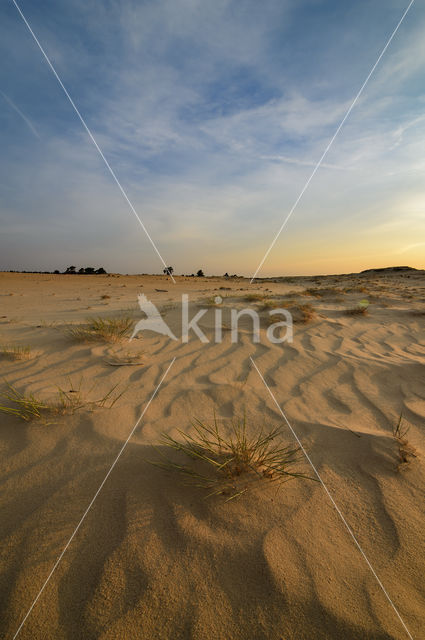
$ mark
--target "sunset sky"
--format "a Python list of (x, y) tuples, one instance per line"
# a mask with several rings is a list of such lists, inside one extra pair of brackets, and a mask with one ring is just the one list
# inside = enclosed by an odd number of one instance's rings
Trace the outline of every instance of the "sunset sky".
[[(264, 0), (158, 0), (154, 1), (18, 0), (21, 8), (165, 260), (178, 273), (191, 273), (202, 267), (206, 274), (238, 273), (252, 275), (407, 6), (409, 0)], [(11, 1), (7, 0), (0, 7), (0, 128), (1, 214), (0, 269), (65, 269), (68, 265), (99, 266), (125, 273), (161, 272), (163, 267)], [(398, 264), (425, 268), (425, 4), (416, 1), (264, 265), (259, 275), (339, 273)]]

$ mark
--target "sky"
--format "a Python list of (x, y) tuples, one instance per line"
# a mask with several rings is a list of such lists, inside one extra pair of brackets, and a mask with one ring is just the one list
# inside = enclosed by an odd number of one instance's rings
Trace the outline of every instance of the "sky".
[[(253, 274), (407, 6), (408, 0), (178, 0), (17, 0), (23, 12), (164, 259), (179, 275), (203, 269), (206, 274)], [(106, 270), (124, 273), (160, 273), (164, 267), (78, 118), (11, 0), (5, 0), (0, 6), (0, 270), (63, 270), (68, 266), (103, 266)], [(345, 273), (369, 268), (402, 265), (425, 268), (425, 74), (425, 4), (416, 0), (263, 266), (258, 276)]]

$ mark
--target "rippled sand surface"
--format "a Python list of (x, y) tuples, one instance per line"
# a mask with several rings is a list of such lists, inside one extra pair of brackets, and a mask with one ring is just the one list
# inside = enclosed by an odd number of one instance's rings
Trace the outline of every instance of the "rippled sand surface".
[[(245, 279), (177, 278), (177, 285), (160, 276), (81, 276), (0, 274), (0, 344), (30, 344), (31, 358), (16, 360), (0, 357), (1, 392), (10, 384), (22, 392), (46, 399), (56, 396), (58, 385), (67, 391), (80, 388), (89, 400), (101, 398), (113, 387), (124, 393), (112, 408), (87, 406), (49, 422), (28, 422), (0, 413), (0, 637), (12, 638), (172, 359), (174, 364), (18, 635), (23, 640), (211, 639), (234, 640), (404, 639), (409, 636), (319, 482), (295, 479), (276, 490), (263, 479), (238, 500), (208, 499), (197, 488), (182, 485), (178, 476), (150, 465), (162, 432), (178, 438), (178, 429), (189, 429), (192, 418), (211, 421), (214, 411), (225, 427), (231, 418), (246, 414), (249, 427), (282, 426), (282, 442), (293, 445), (293, 437), (250, 360), (254, 360), (304, 446), (412, 636), (420, 639), (425, 627), (424, 483), (425, 423), (425, 273), (279, 279), (250, 285)], [(124, 313), (141, 319), (136, 294), (143, 293), (156, 304), (174, 333), (180, 335), (180, 294), (189, 293), (192, 316), (205, 305), (209, 312), (198, 322), (210, 341), (204, 345), (192, 334), (187, 344), (148, 331), (129, 343), (81, 343), (70, 340), (65, 327), (82, 325), (88, 316), (113, 317)], [(264, 300), (282, 301), (293, 307), (311, 304), (309, 323), (295, 323), (293, 344), (271, 344), (266, 340), (267, 316)], [(228, 325), (230, 308), (258, 310), (262, 319), (261, 342), (252, 343), (249, 322), (242, 321), (238, 344), (232, 343)], [(415, 456), (399, 469), (399, 446), (392, 434), (401, 412)], [(222, 295), (223, 342), (214, 342), (214, 312), (211, 297)], [(367, 298), (369, 304), (367, 316), (344, 314)], [(109, 362), (131, 357), (142, 359), (140, 366), (111, 366)], [(306, 459), (298, 469), (312, 475)], [(263, 300), (244, 300), (253, 293), (263, 296)]]

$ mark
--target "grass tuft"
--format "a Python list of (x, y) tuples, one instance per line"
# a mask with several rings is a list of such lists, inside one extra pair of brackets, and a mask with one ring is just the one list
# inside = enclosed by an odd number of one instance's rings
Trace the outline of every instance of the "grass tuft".
[(397, 424), (393, 430), (393, 436), (396, 441), (398, 448), (398, 460), (397, 471), (404, 469), (410, 463), (412, 458), (417, 457), (416, 451), (412, 445), (408, 442), (407, 435), (410, 427), (403, 427), (403, 418), (401, 413)]
[(312, 305), (308, 304), (295, 304), (291, 305), (287, 304), (286, 309), (291, 313), (294, 324), (306, 324), (315, 318), (316, 313)]
[(312, 287), (311, 288), (307, 288), (303, 291), (299, 293), (301, 293), (301, 295), (316, 297), (317, 298), (322, 297), (321, 289), (319, 288)]
[(179, 429), (180, 439), (176, 439), (163, 433), (162, 444), (189, 459), (189, 464), (168, 459), (157, 449), (165, 462), (152, 462), (155, 466), (181, 474), (187, 484), (191, 484), (208, 492), (206, 498), (217, 495), (226, 496), (226, 502), (241, 496), (258, 481), (266, 480), (270, 483), (280, 484), (293, 478), (312, 478), (295, 470), (294, 465), (300, 460), (299, 447), (282, 446), (279, 441), (281, 433), (281, 428), (268, 429), (262, 428), (252, 435), (248, 433), (246, 418), (231, 421), (230, 435), (224, 435), (215, 417), (213, 424), (209, 425), (197, 420), (192, 423), (194, 431), (192, 435)]
[[(306, 323), (313, 319), (316, 314), (314, 308), (311, 304), (307, 303), (306, 304), (300, 303), (293, 299), (279, 299), (274, 298), (263, 301), (262, 309), (263, 311), (280, 309), (287, 309), (293, 316), (294, 323)], [(276, 319), (276, 316), (271, 317)]]
[(364, 316), (368, 315), (368, 311), (366, 306), (360, 305), (357, 306), (352, 308), (345, 309), (344, 312), (345, 315), (354, 316)]
[[(212, 296), (208, 298), (202, 303), (198, 306), (215, 307), (221, 307), (222, 303), (223, 299), (223, 296)], [(220, 297), (222, 300), (221, 302), (216, 302), (216, 298), (217, 298)]]
[(1, 396), (12, 406), (6, 406), (0, 405), (0, 413), (11, 415), (21, 419), (27, 422), (40, 419), (46, 414), (49, 409), (49, 405), (38, 399), (32, 394), (23, 394), (16, 390), (16, 388), (11, 385), (7, 384), (9, 390)]
[(343, 289), (344, 293), (367, 293), (370, 291), (364, 286), (353, 286), (351, 287), (346, 287)]
[(121, 316), (116, 318), (89, 318), (86, 325), (82, 326), (68, 326), (66, 330), (68, 336), (74, 340), (82, 342), (96, 341), (111, 342), (117, 342), (124, 339), (129, 333), (133, 325), (133, 319), (129, 316)]
[(31, 347), (28, 345), (2, 345), (0, 348), (0, 354), (3, 358), (11, 360), (23, 360), (31, 358)]
[(343, 289), (336, 287), (311, 287), (313, 288), (308, 288), (301, 292), (301, 295), (310, 296), (317, 298), (321, 298), (327, 296), (331, 296), (340, 295), (345, 292)]
[(19, 391), (12, 385), (6, 382), (7, 391), (0, 396), (6, 401), (7, 405), (0, 405), (0, 413), (11, 415), (24, 421), (28, 422), (42, 419), (47, 421), (49, 417), (52, 418), (68, 414), (72, 414), (82, 408), (91, 409), (98, 407), (112, 408), (124, 392), (116, 393), (117, 385), (114, 385), (105, 395), (93, 400), (84, 400), (82, 388), (85, 381), (81, 380), (79, 386), (75, 388), (70, 382), (68, 391), (59, 387), (53, 400), (49, 401), (45, 401), (38, 398), (32, 393), (26, 394)]
[(286, 308), (288, 304), (288, 302), (284, 300), (274, 299), (267, 299), (263, 301), (262, 310), (266, 311), (267, 310), (273, 310), (281, 308)]

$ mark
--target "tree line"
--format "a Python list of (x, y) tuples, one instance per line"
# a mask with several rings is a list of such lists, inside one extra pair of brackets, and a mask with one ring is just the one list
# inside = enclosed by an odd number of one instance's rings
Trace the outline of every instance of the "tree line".
[[(185, 277), (197, 277), (204, 277), (205, 275), (202, 269), (200, 269), (195, 273), (197, 274), (191, 273), (193, 274), (185, 274)], [(163, 273), (166, 275), (170, 275), (171, 276), (174, 272), (174, 267), (170, 266), (163, 269)], [(239, 276), (236, 274), (230, 275), (226, 272), (223, 277), (228, 278), (236, 278)]]
[[(171, 266), (164, 268), (163, 273), (166, 275), (172, 275), (174, 271), (174, 268)], [(199, 269), (196, 274), (197, 277), (204, 277), (205, 274), (204, 273), (202, 269)], [(193, 273), (189, 275), (186, 276), (189, 277), (195, 277), (195, 274)]]
[[(82, 267), (77, 271), (77, 266), (70, 266), (62, 273), (67, 274), (107, 274), (106, 270), (102, 267), (96, 269), (95, 267)], [(54, 271), (55, 275), (56, 274), (60, 273), (59, 269)]]

